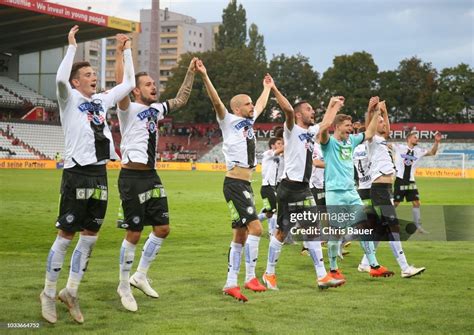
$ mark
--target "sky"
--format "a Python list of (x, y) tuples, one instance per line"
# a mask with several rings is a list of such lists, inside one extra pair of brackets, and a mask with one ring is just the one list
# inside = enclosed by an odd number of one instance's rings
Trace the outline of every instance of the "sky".
[[(284, 54), (288, 56), (300, 53), (308, 58), (314, 69), (321, 73), (331, 66), (335, 56), (364, 51), (371, 53), (380, 71), (395, 70), (403, 59), (416, 56), (425, 62), (429, 62), (438, 70), (465, 62), (474, 68), (474, 0), (272, 0), (237, 0), (246, 10), (248, 28), (252, 22), (258, 25), (259, 31), (264, 37), (268, 61), (275, 55)], [(139, 21), (139, 10), (151, 8), (151, 0), (56, 0), (50, 1), (77, 8), (84, 9), (91, 5), (91, 11), (132, 20)], [(191, 16), (199, 22), (218, 22), (222, 20), (222, 12), (229, 0), (160, 0), (160, 8)]]

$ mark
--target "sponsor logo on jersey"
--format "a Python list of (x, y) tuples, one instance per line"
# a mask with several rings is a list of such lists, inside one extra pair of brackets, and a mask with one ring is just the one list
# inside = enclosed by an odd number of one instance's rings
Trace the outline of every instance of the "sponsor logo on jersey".
[(340, 156), (342, 160), (352, 160), (352, 148), (350, 147), (342, 147), (341, 145), (340, 150)]
[(245, 119), (240, 121), (233, 127), (237, 130), (239, 130), (245, 127), (253, 127), (254, 121), (249, 119)]
[(157, 110), (154, 108), (151, 107), (137, 114), (137, 117), (141, 120), (148, 119), (146, 118), (151, 118), (154, 120), (156, 120), (158, 114), (158, 110)]
[(81, 112), (99, 113), (104, 112), (103, 106), (102, 105), (102, 101), (99, 99), (95, 99), (90, 102), (85, 102), (79, 105), (78, 108)]

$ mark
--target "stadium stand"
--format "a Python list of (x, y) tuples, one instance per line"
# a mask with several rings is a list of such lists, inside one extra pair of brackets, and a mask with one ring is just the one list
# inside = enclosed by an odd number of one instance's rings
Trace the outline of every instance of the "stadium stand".
[[(57, 125), (38, 124), (14, 122), (0, 122), (0, 128), (6, 135), (7, 125), (14, 126), (14, 137), (39, 153), (28, 158), (39, 158), (37, 157), (43, 155), (48, 159), (54, 159), (55, 154), (58, 152), (63, 154), (64, 148), (64, 135), (61, 127)], [(6, 148), (16, 151), (18, 146), (13, 146), (11, 140)], [(17, 156), (14, 158), (26, 158)], [(0, 146), (4, 146), (1, 143)]]
[(39, 106), (44, 107), (48, 109), (57, 109), (57, 103), (45, 97), (31, 89), (22, 84), (7, 77), (0, 76), (0, 95), (4, 97), (0, 97), (0, 101), (6, 100), (10, 103), (16, 104), (16, 105), (20, 104), (29, 103), (34, 106)]
[[(42, 158), (42, 157), (34, 153), (33, 149), (28, 149), (26, 145), (20, 141), (15, 141), (15, 138), (11, 136), (7, 136), (6, 132), (2, 129), (0, 133), (0, 158), (8, 158), (8, 159), (12, 158), (17, 159), (38, 159)], [(0, 128), (2, 128), (1, 124)]]
[[(472, 150), (472, 143), (466, 142), (442, 142), (438, 153), (456, 153), (458, 154), (465, 153), (465, 168), (474, 168), (474, 150)], [(448, 168), (461, 168), (461, 155), (457, 156), (445, 156), (439, 155), (435, 157), (426, 157), (421, 160), (418, 166), (427, 168), (431, 167)], [(216, 160), (220, 163), (225, 162), (224, 156), (222, 152), (222, 143), (215, 146), (207, 153), (199, 158), (198, 162), (215, 162)], [(256, 149), (257, 153), (257, 158), (261, 163), (262, 153), (268, 149), (268, 140), (258, 140)], [(430, 141), (425, 143), (420, 143), (420, 147), (427, 149), (431, 148), (432, 144)]]

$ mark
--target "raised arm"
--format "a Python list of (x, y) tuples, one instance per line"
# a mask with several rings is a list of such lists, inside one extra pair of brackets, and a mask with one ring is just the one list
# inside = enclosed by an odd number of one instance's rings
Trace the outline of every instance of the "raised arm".
[(210, 79), (207, 74), (207, 70), (202, 62), (199, 58), (195, 63), (196, 70), (201, 76), (205, 86), (214, 108), (219, 119), (222, 120), (225, 118), (226, 109), (219, 96)]
[(183, 106), (188, 102), (191, 92), (194, 80), (195, 72), (195, 64), (198, 58), (194, 57), (191, 61), (187, 70), (185, 77), (181, 86), (175, 98), (167, 100), (170, 107), (170, 111), (175, 110)]
[(274, 85), (273, 78), (267, 73), (263, 81), (263, 90), (260, 96), (257, 100), (255, 106), (255, 118), (256, 120), (259, 116), (264, 110), (267, 104), (271, 90), (272, 86)]
[(378, 106), (379, 102), (379, 98), (378, 96), (374, 96), (369, 99), (369, 101), (366, 115), (365, 116), (365, 127), (367, 130), (372, 119), (373, 114)]
[[(116, 34), (116, 43), (115, 66), (115, 80), (117, 84), (122, 83), (124, 75), (124, 63), (123, 54), (125, 43), (130, 39), (126, 35), (122, 34)], [(123, 99), (119, 101), (118, 105), (119, 109), (123, 110), (123, 111), (127, 110), (130, 104), (130, 98), (128, 94)]]
[(369, 141), (373, 138), (376, 133), (378, 121), (380, 116), (381, 116), (380, 110), (377, 108), (376, 109), (374, 112), (368, 114), (372, 116), (372, 118), (365, 132), (363, 133), (365, 134), (364, 139)]
[(292, 106), (286, 98), (278, 89), (274, 83), (271, 87), (271, 88), (280, 107), (283, 111), (285, 114), (285, 123), (287, 128), (291, 131), (294, 125), (294, 110)]
[(390, 135), (390, 123), (388, 115), (388, 110), (387, 110), (385, 101), (381, 101), (379, 104), (379, 108), (381, 112), (381, 114), (384, 120), (384, 122), (386, 126), (386, 130), (385, 135), (384, 134), (385, 139), (389, 139)]
[(122, 43), (119, 41), (124, 41), (123, 48), (123, 53), (124, 67), (123, 78), (121, 82), (117, 85), (111, 89), (107, 96), (110, 96), (114, 105), (119, 102), (126, 97), (135, 87), (135, 75), (131, 51), (131, 42), (128, 37), (124, 35), (126, 37), (117, 37), (117, 44)]
[(329, 140), (329, 128), (333, 123), (336, 115), (339, 111), (344, 105), (345, 98), (341, 96), (331, 97), (329, 102), (325, 113), (323, 119), (319, 125), (320, 126), (319, 130), (321, 135), (321, 144), (326, 144)]
[(70, 85), (69, 80), (76, 50), (77, 46), (76, 42), (75, 35), (79, 30), (79, 27), (76, 25), (71, 28), (68, 34), (68, 39), (69, 45), (66, 54), (59, 67), (56, 78), (56, 82), (58, 99), (64, 101), (68, 98), (70, 94), (72, 89)]
[(439, 132), (438, 131), (435, 135), (435, 141), (430, 151), (429, 150), (425, 156), (432, 156), (436, 155), (440, 143), (442, 138), (442, 134)]

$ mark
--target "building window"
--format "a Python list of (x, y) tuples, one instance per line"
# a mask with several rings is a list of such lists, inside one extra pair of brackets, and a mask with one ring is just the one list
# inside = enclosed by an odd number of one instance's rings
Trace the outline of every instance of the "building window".
[(161, 61), (161, 64), (167, 66), (172, 66), (177, 64), (177, 61), (172, 59), (165, 59)]
[(196, 31), (194, 31), (194, 36), (196, 36)]
[(111, 49), (113, 50), (107, 50), (106, 52), (106, 56), (115, 56), (115, 50)]
[(200, 32), (199, 37), (202, 37), (202, 33), (201, 34)]
[(202, 44), (200, 42), (199, 44), (199, 48), (202, 48)]
[(193, 32), (189, 31), (189, 35), (193, 34), (191, 33)]
[(193, 46), (195, 47), (196, 46), (196, 42), (193, 42)]
[(141, 55), (141, 50), (138, 50), (138, 55)]

